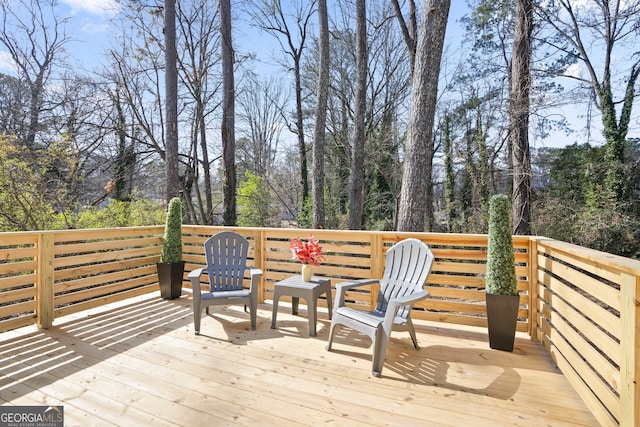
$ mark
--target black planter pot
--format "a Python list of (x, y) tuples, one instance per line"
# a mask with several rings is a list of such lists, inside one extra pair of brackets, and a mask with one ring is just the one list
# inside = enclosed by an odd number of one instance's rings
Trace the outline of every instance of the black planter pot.
[(184, 276), (185, 261), (179, 261), (181, 262), (169, 263), (157, 263), (158, 278), (160, 289), (161, 298), (170, 300), (181, 297), (183, 276)]
[(499, 295), (486, 293), (486, 301), (490, 347), (494, 349), (511, 352), (513, 351), (519, 304), (519, 296), (505, 295)]

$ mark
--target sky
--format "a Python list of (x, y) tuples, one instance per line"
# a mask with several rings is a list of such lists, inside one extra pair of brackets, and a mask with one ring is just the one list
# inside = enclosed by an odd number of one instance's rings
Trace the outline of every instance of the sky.
[(103, 56), (102, 52), (106, 51), (110, 46), (113, 39), (112, 34), (112, 30), (113, 24), (109, 21), (117, 14), (118, 6), (116, 0), (60, 0), (60, 7), (64, 9), (66, 7), (70, 21), (68, 28), (69, 33), (74, 35), (75, 40), (69, 47), (70, 52), (75, 57), (80, 59), (82, 63), (91, 64), (98, 58)]
[[(74, 39), (66, 46), (71, 59), (75, 59), (81, 66), (89, 66), (99, 63), (103, 53), (110, 47), (113, 40), (113, 35), (116, 31), (114, 24), (109, 21), (116, 13), (119, 7), (116, 0), (60, 0), (57, 9), (60, 15), (69, 19), (66, 29), (68, 35)], [(234, 22), (234, 32), (234, 42), (247, 49), (257, 53), (259, 62), (266, 63), (272, 62), (270, 57), (273, 52), (277, 52), (279, 48), (272, 37), (263, 35), (256, 37), (244, 22)], [(452, 43), (458, 43), (460, 31), (459, 26), (456, 22), (466, 11), (466, 7), (460, 8), (461, 0), (453, 0), (450, 15), (447, 39)], [(0, 47), (0, 72), (12, 72), (11, 61), (7, 54)]]
[[(73, 39), (67, 46), (67, 52), (74, 66), (90, 70), (98, 65), (105, 57), (104, 53), (111, 45), (117, 32), (114, 25), (110, 21), (117, 11), (118, 5), (116, 0), (59, 0), (57, 8), (60, 16), (68, 17), (69, 21), (66, 27), (67, 34)], [(594, 128), (589, 136), (584, 129), (585, 117), (585, 106), (574, 106), (557, 111), (566, 115), (576, 132), (568, 136), (562, 133), (557, 133), (545, 141), (531, 139), (530, 143), (532, 147), (553, 146), (562, 146), (576, 142), (580, 143), (589, 142), (597, 144), (602, 140), (598, 116), (593, 120)], [(234, 37), (240, 48), (255, 52), (259, 58), (258, 64), (267, 64), (272, 63), (271, 57), (273, 52), (279, 49), (274, 39), (270, 36), (256, 36), (245, 23), (235, 22)], [(466, 3), (461, 0), (452, 0), (445, 44), (448, 52), (459, 50), (462, 34), (461, 25), (458, 20), (467, 12)], [(0, 49), (0, 73), (13, 74), (13, 68), (7, 54)], [(635, 119), (635, 130), (629, 136), (640, 136), (640, 125), (637, 113)], [(262, 65), (273, 70), (274, 66)], [(637, 104), (636, 111), (640, 108)]]
[[(110, 20), (116, 13), (118, 6), (115, 0), (61, 0), (56, 8), (60, 17), (68, 17), (69, 21), (66, 26), (66, 33), (73, 40), (65, 47), (71, 59), (84, 66), (92, 64), (109, 45), (111, 40), (110, 35), (111, 25)], [(11, 74), (14, 69), (12, 62), (7, 52), (0, 48), (0, 72)], [(19, 2), (13, 1), (14, 5)]]

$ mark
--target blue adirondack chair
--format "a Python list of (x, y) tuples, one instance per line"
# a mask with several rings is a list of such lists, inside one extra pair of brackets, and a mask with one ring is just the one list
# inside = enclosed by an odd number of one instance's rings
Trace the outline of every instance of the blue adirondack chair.
[[(205, 307), (208, 315), (210, 306), (244, 304), (246, 309), (249, 305), (251, 324), (251, 329), (256, 329), (256, 316), (259, 280), (262, 275), (262, 270), (246, 266), (249, 243), (245, 238), (234, 232), (221, 232), (214, 235), (204, 242), (204, 246), (206, 258), (206, 267), (191, 271), (188, 276), (191, 282), (193, 293), (193, 309), (195, 334), (200, 334), (201, 314)], [(209, 283), (209, 291), (202, 290), (200, 279), (203, 273), (208, 275)], [(244, 273), (249, 269), (250, 285), (249, 290), (243, 287)]]
[[(423, 287), (433, 264), (434, 256), (427, 245), (416, 239), (407, 239), (393, 245), (387, 252), (383, 279), (364, 279), (337, 284), (334, 308), (326, 350), (331, 350), (336, 325), (346, 326), (369, 336), (373, 344), (372, 370), (373, 376), (379, 376), (383, 368), (390, 336), (392, 330), (403, 330), (409, 332), (415, 348), (419, 349), (413, 324), (410, 317), (412, 305), (427, 297), (428, 293)], [(381, 283), (375, 310), (367, 311), (350, 308), (345, 305), (346, 291), (369, 284)]]

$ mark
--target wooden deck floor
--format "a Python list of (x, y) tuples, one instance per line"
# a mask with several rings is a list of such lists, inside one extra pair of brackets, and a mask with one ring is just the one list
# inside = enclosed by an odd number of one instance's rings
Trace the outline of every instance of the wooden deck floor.
[(416, 322), (420, 351), (413, 350), (408, 333), (398, 333), (392, 339), (382, 377), (372, 378), (369, 339), (343, 328), (331, 353), (325, 351), (328, 323), (326, 310), (319, 309), (318, 337), (309, 337), (305, 306), (301, 306), (301, 317), (293, 317), (286, 303), (280, 306), (278, 329), (270, 330), (271, 302), (260, 306), (257, 331), (250, 331), (248, 316), (241, 307), (213, 308), (213, 316), (204, 316), (201, 336), (194, 336), (189, 295), (167, 302), (153, 294), (71, 317), (58, 319), (54, 328), (41, 332), (32, 327), (0, 334), (0, 405), (64, 405), (65, 426), (117, 425), (121, 426), (286, 425), (489, 426), (511, 425), (532, 426), (595, 426), (599, 425), (542, 348), (524, 336), (518, 336), (513, 354), (489, 349), (486, 333), (481, 329)]

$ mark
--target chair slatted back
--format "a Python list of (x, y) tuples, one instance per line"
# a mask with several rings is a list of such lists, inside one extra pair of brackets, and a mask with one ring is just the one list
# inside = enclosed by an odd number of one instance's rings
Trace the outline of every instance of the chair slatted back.
[(234, 232), (221, 232), (212, 236), (204, 243), (207, 267), (211, 292), (220, 291), (243, 290), (243, 279), (245, 271), (248, 268), (246, 264), (249, 244), (245, 238)]
[[(377, 302), (376, 311), (385, 313), (390, 299), (408, 295), (422, 290), (431, 269), (434, 259), (434, 255), (428, 246), (419, 240), (414, 238), (401, 241), (392, 246), (387, 252), (385, 267)], [(398, 312), (397, 316), (406, 319), (410, 313), (407, 307), (402, 307)]]

